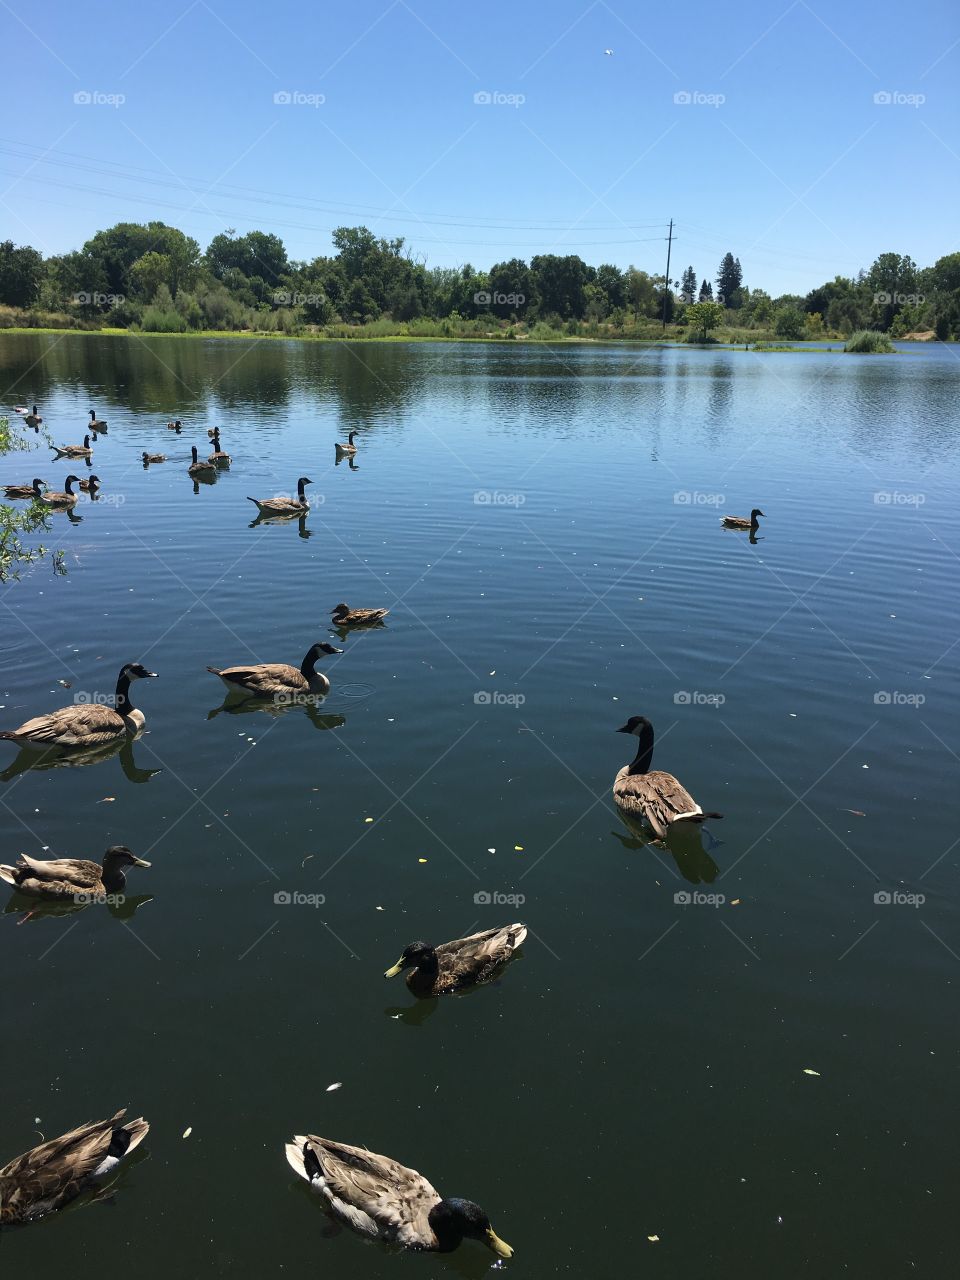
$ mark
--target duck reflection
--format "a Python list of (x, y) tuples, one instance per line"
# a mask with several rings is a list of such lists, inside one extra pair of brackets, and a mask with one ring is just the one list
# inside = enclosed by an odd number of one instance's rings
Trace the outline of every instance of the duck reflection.
[(117, 895), (108, 898), (104, 904), (92, 902), (78, 902), (72, 899), (58, 900), (41, 900), (20, 892), (13, 892), (5, 906), (2, 914), (22, 914), (22, 919), (18, 921), (19, 925), (74, 915), (97, 905), (104, 905), (111, 916), (119, 921), (127, 921), (133, 918), (140, 907), (154, 900), (152, 895)]
[(228, 693), (223, 703), (211, 709), (206, 716), (208, 721), (223, 713), (234, 715), (259, 712), (275, 718), (293, 712), (302, 710), (313, 726), (319, 730), (328, 730), (340, 728), (347, 722), (343, 715), (333, 713), (321, 714), (319, 708), (324, 701), (321, 695), (303, 695), (295, 701), (284, 703), (276, 703), (273, 698), (258, 698), (240, 697), (234, 694)]
[(440, 1002), (438, 997), (426, 999), (419, 999), (409, 1006), (396, 1006), (388, 1007), (383, 1011), (390, 1018), (408, 1026), (419, 1027), (435, 1012)]
[(626, 848), (640, 850), (649, 848), (655, 850), (665, 849), (671, 854), (682, 877), (690, 884), (713, 884), (720, 872), (720, 868), (708, 851), (708, 847), (719, 848), (720, 842), (713, 839), (705, 827), (681, 823), (673, 824), (664, 840), (655, 840), (639, 823), (618, 810), (618, 816), (630, 834), (626, 835), (619, 831), (611, 832)]
[(38, 753), (35, 749), (23, 748), (8, 768), (0, 773), (0, 781), (8, 781), (26, 772), (60, 768), (78, 768), (102, 763), (116, 756), (125, 777), (131, 782), (137, 784), (145, 783), (163, 770), (159, 768), (147, 769), (138, 767), (134, 758), (133, 744), (142, 734), (135, 737), (84, 750), (50, 748)]
[(306, 522), (308, 511), (297, 513), (267, 515), (259, 512), (257, 517), (247, 526), (252, 529), (262, 525), (287, 524), (296, 521), (298, 525), (298, 536), (306, 540), (312, 536), (312, 531), (307, 528)]

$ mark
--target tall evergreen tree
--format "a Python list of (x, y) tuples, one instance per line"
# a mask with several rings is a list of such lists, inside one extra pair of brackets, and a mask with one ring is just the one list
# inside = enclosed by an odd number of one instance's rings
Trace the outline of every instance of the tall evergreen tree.
[(719, 267), (716, 281), (718, 298), (722, 300), (726, 306), (735, 308), (740, 305), (740, 298), (738, 292), (742, 282), (742, 271), (739, 260), (734, 258), (731, 252), (727, 252), (724, 256)]
[(711, 284), (708, 280), (704, 279), (701, 284), (698, 297), (700, 302), (713, 300), (713, 289)]
[(697, 276), (692, 265), (687, 267), (682, 276), (681, 283), (681, 293), (684, 301), (688, 303), (692, 303), (696, 300), (697, 294)]

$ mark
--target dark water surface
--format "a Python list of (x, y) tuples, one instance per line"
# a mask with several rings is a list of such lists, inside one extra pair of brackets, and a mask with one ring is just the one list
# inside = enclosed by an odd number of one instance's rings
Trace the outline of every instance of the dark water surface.
[[(38, 404), (55, 440), (78, 443), (90, 406), (110, 424), (94, 451), (103, 497), (52, 521), (69, 576), (39, 566), (0, 594), (0, 725), (8, 729), (81, 693), (111, 692), (121, 663), (140, 658), (161, 676), (136, 688), (148, 729), (124, 760), (13, 775), (0, 785), (1, 854), (93, 856), (124, 842), (155, 865), (130, 874), (128, 893), (153, 896), (132, 915), (96, 907), (58, 918), (0, 914), (5, 1085), (0, 1163), (38, 1141), (127, 1104), (153, 1127), (117, 1198), (3, 1236), (4, 1276), (483, 1276), (494, 1257), (474, 1243), (447, 1257), (393, 1256), (346, 1233), (327, 1239), (324, 1214), (284, 1163), (283, 1142), (295, 1132), (316, 1132), (386, 1153), (422, 1171), (445, 1193), (479, 1200), (517, 1255), (503, 1270), (532, 1277), (943, 1277), (955, 1273), (958, 888), (959, 359), (943, 346), (880, 357), (584, 347), (355, 344), (0, 335), (3, 404)], [(321, 716), (217, 713), (224, 690), (205, 665), (300, 660), (339, 602), (392, 607), (386, 628), (346, 639)], [(612, 731), (637, 712), (658, 728), (655, 765), (677, 774), (705, 808), (724, 811), (701, 849), (678, 856), (636, 845), (614, 811), (608, 789), (634, 742)], [(380, 975), (410, 940), (439, 941), (519, 917), (531, 926), (524, 954), (494, 987), (425, 1006)], [(246, 496), (293, 492), (298, 475), (314, 480), (306, 525), (257, 526)], [(233, 468), (195, 495), (185, 464), (216, 423)], [(71, 467), (40, 452), (0, 459), (0, 481), (63, 480)], [(758, 542), (719, 529), (719, 514), (766, 511)], [(357, 470), (334, 465), (333, 441), (358, 428)], [(171, 456), (144, 472), (143, 449)], [(276, 899), (324, 894), (321, 907)]]

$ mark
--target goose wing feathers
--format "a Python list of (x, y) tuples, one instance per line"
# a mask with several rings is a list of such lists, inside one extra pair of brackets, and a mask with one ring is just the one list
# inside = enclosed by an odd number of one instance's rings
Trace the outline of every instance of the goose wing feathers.
[(258, 664), (249, 666), (236, 666), (224, 669), (207, 668), (228, 683), (268, 696), (278, 693), (309, 689), (308, 683), (299, 670), (289, 664)]
[(687, 790), (669, 773), (655, 771), (631, 776), (626, 765), (618, 774), (613, 787), (614, 801), (628, 814), (646, 821), (661, 839), (665, 835), (670, 824), (680, 816), (699, 813), (700, 807)]
[(27, 721), (7, 736), (16, 739), (25, 738), (37, 743), (52, 745), (94, 745), (111, 741), (126, 729), (123, 718), (115, 709), (99, 704), (77, 704)]

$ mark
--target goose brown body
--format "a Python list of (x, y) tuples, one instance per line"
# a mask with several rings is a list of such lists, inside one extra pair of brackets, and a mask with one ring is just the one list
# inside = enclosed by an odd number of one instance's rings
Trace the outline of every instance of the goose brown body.
[(358, 1233), (415, 1251), (450, 1252), (467, 1237), (484, 1241), (500, 1258), (510, 1258), (514, 1250), (496, 1235), (485, 1212), (471, 1201), (443, 1198), (423, 1175), (391, 1158), (367, 1150), (314, 1135), (297, 1135), (285, 1147), (289, 1165), (323, 1198), (330, 1213)]
[(313, 483), (310, 479), (305, 477), (299, 477), (297, 484), (298, 495), (296, 499), (282, 496), (261, 500), (248, 496), (248, 500), (254, 503), (262, 514), (283, 516), (294, 515), (298, 516), (310, 510), (304, 492), (305, 485)]
[(421, 942), (409, 944), (395, 965), (384, 974), (390, 978), (409, 968), (406, 980), (408, 986), (415, 995), (430, 997), (446, 994), (488, 982), (511, 960), (526, 938), (528, 928), (520, 922), (487, 930), (433, 947)]
[(207, 670), (221, 679), (231, 692), (251, 697), (272, 698), (302, 694), (327, 694), (330, 689), (330, 682), (327, 676), (315, 670), (314, 665), (321, 653), (338, 654), (343, 651), (326, 643), (317, 643), (307, 652), (299, 669), (289, 664), (265, 663), (219, 669), (208, 665)]
[(725, 528), (743, 531), (756, 531), (759, 526), (758, 517), (765, 516), (763, 512), (759, 509), (754, 509), (751, 513), (750, 517), (728, 516), (721, 517), (721, 523)]
[(56, 446), (52, 446), (58, 456), (73, 458), (91, 457), (93, 451), (90, 445), (90, 437), (88, 433), (84, 438), (83, 444), (79, 445)]
[(149, 1131), (149, 1124), (143, 1117), (123, 1123), (126, 1112), (122, 1109), (109, 1119), (84, 1125), (38, 1146), (15, 1158), (0, 1169), (0, 1227), (28, 1222), (62, 1207), (111, 1170), (143, 1141)]
[(638, 822), (658, 839), (664, 839), (673, 823), (685, 821), (699, 823), (708, 818), (722, 818), (719, 813), (705, 813), (684, 786), (671, 774), (661, 771), (650, 771), (649, 766), (652, 759), (654, 740), (653, 727), (645, 717), (634, 716), (618, 731), (634, 734), (639, 740), (637, 756), (632, 763), (620, 769), (613, 783), (613, 794), (615, 802), (628, 818)]
[(46, 490), (38, 499), (50, 508), (65, 509), (73, 507), (78, 499), (78, 495), (72, 491), (72, 483), (80, 483), (80, 477), (71, 474), (66, 478), (64, 491)]
[(134, 679), (154, 677), (156, 673), (147, 671), (140, 663), (124, 665), (119, 675), (112, 707), (95, 702), (77, 703), (26, 721), (15, 730), (0, 732), (0, 738), (38, 750), (48, 749), (93, 748), (107, 745), (139, 732), (145, 724), (144, 714), (129, 703), (129, 684)]

